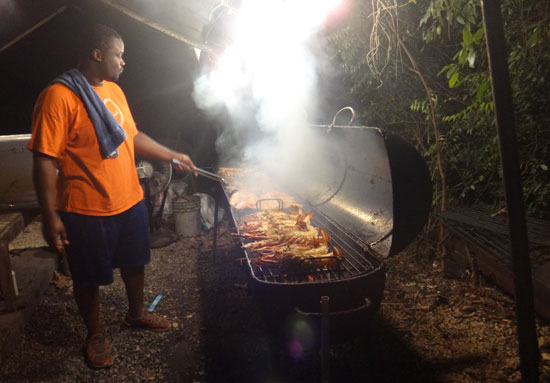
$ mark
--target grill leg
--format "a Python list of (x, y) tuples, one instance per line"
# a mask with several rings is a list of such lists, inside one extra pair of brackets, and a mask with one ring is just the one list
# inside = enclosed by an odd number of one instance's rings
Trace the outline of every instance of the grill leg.
[(322, 312), (321, 323), (321, 363), (322, 383), (329, 383), (329, 359), (330, 355), (329, 353), (330, 349), (329, 330), (329, 296), (322, 296), (321, 299)]
[(213, 246), (212, 253), (214, 263), (216, 261), (217, 241), (217, 226), (218, 222), (217, 221), (219, 205), (218, 193), (216, 192), (214, 196), (215, 202), (214, 220), (213, 231)]

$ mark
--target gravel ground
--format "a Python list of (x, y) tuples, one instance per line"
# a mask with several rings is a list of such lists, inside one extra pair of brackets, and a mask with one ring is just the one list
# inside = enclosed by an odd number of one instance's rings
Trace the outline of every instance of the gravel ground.
[[(86, 366), (81, 349), (85, 332), (72, 297), (70, 282), (62, 278), (52, 282), (25, 329), (25, 336), (0, 372), (0, 381), (12, 382), (318, 382), (321, 378), (321, 368), (317, 352), (296, 360), (270, 346), (270, 335), (247, 287), (247, 275), (240, 261), (242, 254), (234, 244), (224, 222), (220, 230), (217, 259), (212, 258), (212, 234), (207, 232), (195, 237), (181, 239), (167, 247), (153, 250), (152, 262), (146, 269), (145, 297), (148, 304), (159, 294), (165, 295), (154, 311), (173, 321), (172, 329), (165, 333), (150, 333), (124, 327), (121, 323), (128, 307), (121, 278), (116, 276), (114, 284), (101, 289), (102, 321), (106, 334), (116, 348), (118, 356), (112, 368), (94, 371)], [(371, 326), (370, 339), (365, 330), (344, 344), (331, 346), (330, 376), (332, 382), (518, 382), (519, 376), (513, 302), (485, 281), (455, 280), (444, 279), (440, 268), (410, 251), (387, 261), (388, 276), (383, 303)], [(544, 357), (550, 357), (550, 323), (538, 321), (538, 334)], [(541, 382), (550, 382), (550, 360), (541, 363)]]

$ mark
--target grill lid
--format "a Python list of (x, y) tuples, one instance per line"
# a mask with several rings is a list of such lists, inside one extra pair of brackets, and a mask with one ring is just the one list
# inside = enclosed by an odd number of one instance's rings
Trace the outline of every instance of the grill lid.
[(398, 253), (414, 240), (426, 222), (431, 207), (432, 189), (427, 166), (418, 152), (402, 138), (376, 128), (357, 126), (329, 126), (326, 136), (322, 141), (320, 151), (325, 154), (323, 161), (316, 161), (318, 166), (292, 180), (289, 192), (297, 197), (305, 206), (314, 208), (355, 238), (359, 242), (371, 248), (382, 257), (387, 257)]

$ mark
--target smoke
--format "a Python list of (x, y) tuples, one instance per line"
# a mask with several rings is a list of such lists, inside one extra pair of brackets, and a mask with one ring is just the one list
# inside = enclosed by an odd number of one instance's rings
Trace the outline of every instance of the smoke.
[(305, 118), (316, 114), (317, 98), (316, 50), (318, 41), (314, 38), (322, 22), (336, 2), (327, 0), (308, 0), (296, 1), (268, 0), (260, 2), (251, 0), (243, 2), (241, 9), (233, 18), (233, 34), (226, 42), (226, 47), (223, 52), (213, 59), (213, 68), (196, 81), (193, 96), (198, 107), (207, 111), (225, 123), (225, 128), (220, 134), (216, 144), (221, 163), (235, 166), (260, 168), (273, 177), (291, 184), (301, 179), (305, 172), (311, 173), (320, 168), (325, 160), (323, 152), (329, 145), (318, 132), (314, 132)]

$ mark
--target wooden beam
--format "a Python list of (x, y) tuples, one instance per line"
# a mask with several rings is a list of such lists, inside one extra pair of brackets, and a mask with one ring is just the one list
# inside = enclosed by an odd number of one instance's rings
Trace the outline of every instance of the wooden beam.
[(208, 46), (204, 44), (197, 42), (191, 40), (179, 33), (169, 29), (162, 25), (147, 19), (133, 11), (111, 0), (97, 0), (101, 3), (117, 11), (166, 35), (190, 46), (205, 52), (211, 52), (212, 49)]
[(67, 6), (63, 5), (54, 12), (22, 33), (0, 48), (0, 53), (7, 49), (34, 31), (42, 26), (47, 23), (58, 15), (66, 10)]

